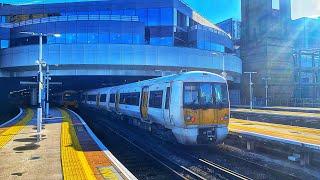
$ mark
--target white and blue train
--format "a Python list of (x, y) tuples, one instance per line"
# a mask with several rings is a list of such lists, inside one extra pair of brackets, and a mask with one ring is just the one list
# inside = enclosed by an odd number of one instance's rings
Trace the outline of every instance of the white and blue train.
[(213, 144), (221, 142), (228, 135), (228, 127), (230, 115), (230, 110), (229, 95), (226, 80), (219, 75), (207, 72), (197, 71), (182, 73), (138, 82), (114, 87), (109, 87), (91, 90), (82, 93), (82, 104), (111, 112), (116, 114), (129, 120), (134, 124), (146, 127), (152, 132), (155, 132), (155, 128), (159, 129), (173, 135), (174, 139), (179, 143), (187, 145), (198, 145)]

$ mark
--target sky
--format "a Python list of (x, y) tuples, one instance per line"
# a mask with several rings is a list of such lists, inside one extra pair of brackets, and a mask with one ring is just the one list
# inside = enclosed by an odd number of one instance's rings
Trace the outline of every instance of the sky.
[[(217, 23), (229, 18), (241, 19), (241, 0), (183, 0), (191, 6), (196, 9), (196, 11), (210, 20), (215, 23)], [(292, 19), (296, 19), (302, 17), (320, 17), (320, 0), (291, 0), (292, 12)]]
[[(241, 19), (241, 0), (182, 0), (187, 3), (199, 13), (211, 21), (217, 23), (229, 18)], [(292, 0), (292, 19), (296, 19), (302, 17), (316, 17), (320, 16), (320, 0)], [(81, 1), (87, 1), (85, 0), (0, 0), (0, 2), (5, 3), (27, 3), (36, 2), (38, 3), (43, 1), (52, 3), (56, 2)]]

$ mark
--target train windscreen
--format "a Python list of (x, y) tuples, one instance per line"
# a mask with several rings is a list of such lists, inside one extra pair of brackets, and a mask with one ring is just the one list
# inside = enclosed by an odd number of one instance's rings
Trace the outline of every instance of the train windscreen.
[(227, 85), (223, 83), (208, 83), (203, 82), (199, 83), (185, 83), (184, 86), (184, 107), (187, 108), (228, 108), (229, 106), (229, 101), (228, 96)]

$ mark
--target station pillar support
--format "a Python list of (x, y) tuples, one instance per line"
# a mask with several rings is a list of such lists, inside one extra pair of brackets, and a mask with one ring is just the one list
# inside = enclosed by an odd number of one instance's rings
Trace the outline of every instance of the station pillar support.
[(38, 97), (37, 93), (37, 89), (35, 88), (34, 87), (31, 91), (30, 101), (30, 105), (32, 106), (36, 106), (37, 104), (37, 95)]
[(252, 151), (254, 150), (254, 145), (255, 147), (254, 142), (251, 141), (247, 141), (247, 150)]

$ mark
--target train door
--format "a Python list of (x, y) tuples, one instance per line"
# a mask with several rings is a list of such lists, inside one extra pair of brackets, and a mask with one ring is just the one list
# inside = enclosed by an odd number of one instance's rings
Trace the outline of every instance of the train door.
[(163, 110), (163, 113), (165, 124), (169, 126), (170, 124), (170, 107), (171, 91), (171, 87), (167, 87), (166, 90), (165, 100), (164, 103), (165, 101), (165, 106)]
[(115, 108), (116, 112), (119, 112), (119, 107), (120, 97), (120, 93), (118, 92), (116, 92), (115, 99)]
[(140, 107), (141, 118), (144, 120), (147, 120), (148, 118), (148, 99), (149, 93), (149, 89), (146, 85), (146, 87), (143, 87), (142, 90), (141, 100)]

